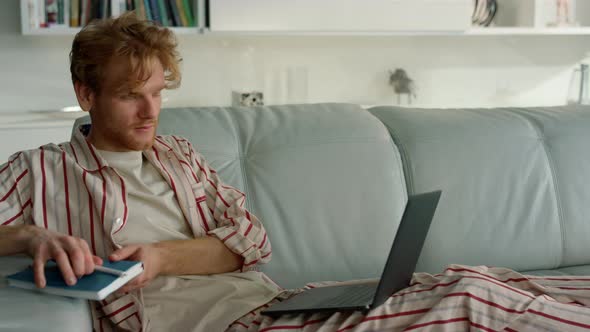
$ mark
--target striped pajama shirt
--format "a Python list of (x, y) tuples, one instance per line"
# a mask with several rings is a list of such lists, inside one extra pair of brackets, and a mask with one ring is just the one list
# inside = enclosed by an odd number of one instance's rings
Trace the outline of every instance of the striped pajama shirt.
[[(125, 227), (128, 217), (127, 196), (124, 179), (100, 157), (93, 146), (85, 138), (81, 127), (73, 136), (71, 141), (59, 145), (49, 144), (33, 150), (19, 152), (10, 157), (8, 162), (0, 166), (0, 224), (4, 226), (30, 224), (73, 236), (79, 237), (87, 241), (93, 254), (105, 258), (119, 246), (112, 236)], [(187, 224), (195, 237), (214, 236), (222, 240), (229, 249), (245, 258), (241, 271), (255, 270), (255, 265), (268, 262), (271, 257), (271, 246), (264, 228), (258, 219), (244, 208), (245, 195), (236, 189), (222, 183), (214, 170), (209, 167), (203, 156), (196, 152), (187, 140), (174, 136), (157, 136), (152, 148), (143, 152), (144, 156), (162, 175), (174, 192)], [(95, 330), (109, 330), (111, 325), (131, 330), (140, 330), (144, 324), (140, 296), (137, 291), (121, 296), (113, 294), (103, 301), (92, 306)], [(115, 222), (120, 217), (121, 223)]]

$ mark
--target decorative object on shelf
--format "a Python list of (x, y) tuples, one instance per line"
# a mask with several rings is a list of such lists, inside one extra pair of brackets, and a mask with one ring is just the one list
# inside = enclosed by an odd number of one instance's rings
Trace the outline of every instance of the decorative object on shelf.
[(498, 4), (496, 0), (474, 0), (474, 7), (472, 15), (472, 26), (483, 26), (485, 27), (490, 26), (496, 14), (498, 8)]
[(258, 91), (244, 92), (236, 91), (232, 91), (232, 106), (260, 106), (264, 105), (263, 97), (263, 93)]
[(572, 11), (573, 7), (572, 5), (572, 1), (568, 0), (555, 0), (555, 21), (547, 24), (550, 27), (564, 27), (579, 26), (579, 23), (575, 21), (572, 17)]
[(394, 91), (397, 96), (397, 105), (401, 104), (401, 95), (404, 94), (407, 96), (407, 103), (412, 105), (412, 97), (416, 99), (416, 87), (413, 80), (409, 77), (405, 70), (400, 68), (396, 68), (395, 71), (389, 71), (389, 85), (391, 85)]
[(590, 105), (590, 63), (582, 63), (573, 71), (568, 90), (567, 103), (570, 104), (581, 104)]

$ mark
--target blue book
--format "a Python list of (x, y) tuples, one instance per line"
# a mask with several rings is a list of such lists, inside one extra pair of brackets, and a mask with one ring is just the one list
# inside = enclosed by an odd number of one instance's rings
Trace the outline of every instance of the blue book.
[(78, 279), (76, 284), (72, 286), (66, 284), (56, 263), (51, 261), (46, 264), (45, 268), (46, 286), (43, 288), (37, 288), (34, 281), (34, 273), (32, 267), (6, 277), (10, 286), (34, 290), (51, 294), (77, 298), (82, 298), (92, 300), (101, 300), (124, 285), (138, 275), (143, 272), (143, 266), (142, 262), (134, 261), (123, 261), (113, 262), (105, 261), (102, 266), (111, 270), (107, 272), (100, 271), (96, 269), (91, 275), (85, 275)]

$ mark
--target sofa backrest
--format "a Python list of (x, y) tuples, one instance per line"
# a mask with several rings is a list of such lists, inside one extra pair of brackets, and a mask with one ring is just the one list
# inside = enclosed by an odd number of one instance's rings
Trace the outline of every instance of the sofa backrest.
[(369, 110), (386, 125), (402, 156), (409, 194), (439, 188), (444, 191), (417, 268), (422, 271), (436, 272), (449, 263), (502, 266), (520, 270), (548, 269), (590, 263), (590, 183), (589, 179), (590, 169), (590, 106), (566, 106), (549, 108), (455, 109), (413, 109), (394, 107), (377, 107)]
[[(246, 207), (261, 219), (267, 230), (273, 247), (272, 261), (260, 268), (282, 287), (299, 287), (310, 281), (327, 280), (342, 280), (378, 277), (382, 271), (385, 260), (399, 223), (407, 197), (400, 155), (395, 147), (387, 130), (379, 120), (358, 106), (347, 104), (310, 104), (247, 108), (190, 108), (164, 109), (160, 116), (159, 133), (185, 136), (217, 171), (225, 182), (245, 192), (247, 198)], [(88, 118), (78, 120), (77, 124), (88, 122)]]

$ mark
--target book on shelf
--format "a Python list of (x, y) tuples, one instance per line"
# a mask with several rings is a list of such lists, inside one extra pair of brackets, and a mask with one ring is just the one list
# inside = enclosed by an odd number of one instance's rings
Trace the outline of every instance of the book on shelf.
[(33, 268), (31, 267), (6, 277), (9, 285), (15, 287), (39, 291), (44, 293), (76, 298), (82, 298), (90, 300), (102, 300), (112, 293), (143, 272), (143, 264), (138, 261), (124, 261), (113, 262), (105, 261), (100, 269), (98, 266), (92, 274), (80, 277), (75, 285), (70, 286), (66, 284), (56, 263), (51, 261), (46, 264), (45, 269), (46, 286), (43, 288), (37, 288), (34, 281), (34, 275)]

